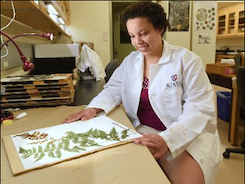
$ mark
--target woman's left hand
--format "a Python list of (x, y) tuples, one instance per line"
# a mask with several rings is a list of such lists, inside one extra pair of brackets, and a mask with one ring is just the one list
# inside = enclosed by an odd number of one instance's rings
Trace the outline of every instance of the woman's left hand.
[(144, 135), (138, 138), (136, 138), (132, 141), (136, 144), (141, 144), (139, 145), (147, 146), (150, 151), (156, 160), (157, 159), (158, 159), (167, 153), (169, 150), (167, 146), (167, 145), (162, 137), (157, 134), (142, 134)]

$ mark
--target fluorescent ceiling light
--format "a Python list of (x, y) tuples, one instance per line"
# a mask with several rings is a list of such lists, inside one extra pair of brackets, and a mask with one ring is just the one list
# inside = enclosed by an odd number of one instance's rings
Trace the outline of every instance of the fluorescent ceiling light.
[(60, 17), (57, 19), (59, 19), (59, 23), (64, 24), (65, 24), (64, 20)]
[(60, 27), (64, 30), (66, 30), (66, 27), (64, 25), (60, 25)]
[(48, 10), (50, 14), (57, 15), (58, 15), (58, 13), (52, 4), (48, 4), (47, 7)]
[(56, 15), (50, 14), (50, 16), (49, 14), (50, 18), (58, 24), (58, 17)]

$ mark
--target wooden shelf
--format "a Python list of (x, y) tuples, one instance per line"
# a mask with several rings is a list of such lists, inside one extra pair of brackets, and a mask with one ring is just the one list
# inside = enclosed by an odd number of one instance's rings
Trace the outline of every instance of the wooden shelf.
[(244, 36), (244, 32), (237, 34), (228, 34), (230, 35), (224, 34), (226, 35), (222, 34), (221, 36), (221, 34), (216, 36), (217, 39), (231, 38), (243, 38)]
[[(42, 6), (38, 5), (33, 1), (14, 1), (13, 0), (16, 13), (16, 15), (15, 20), (16, 20), (33, 28), (41, 31), (46, 33), (50, 32), (54, 34), (64, 34), (68, 36), (70, 36), (54, 21), (50, 18), (48, 13)], [(11, 3), (10, 1), (1, 1), (1, 14), (2, 14), (8, 17), (12, 18), (13, 14)]]

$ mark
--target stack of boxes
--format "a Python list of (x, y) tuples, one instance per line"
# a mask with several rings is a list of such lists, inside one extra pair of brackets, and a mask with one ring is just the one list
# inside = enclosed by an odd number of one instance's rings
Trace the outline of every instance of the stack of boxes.
[(65, 105), (70, 104), (73, 102), (75, 90), (74, 83), (72, 79), (72, 74), (52, 74), (48, 75), (36, 75), (16, 76), (4, 78), (1, 79), (1, 108), (12, 108), (29, 107), (50, 106)]

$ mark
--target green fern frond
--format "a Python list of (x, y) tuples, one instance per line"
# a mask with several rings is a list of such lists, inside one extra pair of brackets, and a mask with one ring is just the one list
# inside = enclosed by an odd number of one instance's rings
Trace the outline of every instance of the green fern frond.
[(44, 151), (43, 153), (42, 151), (41, 153), (37, 159), (37, 160), (34, 161), (36, 162), (42, 159), (45, 155)]

